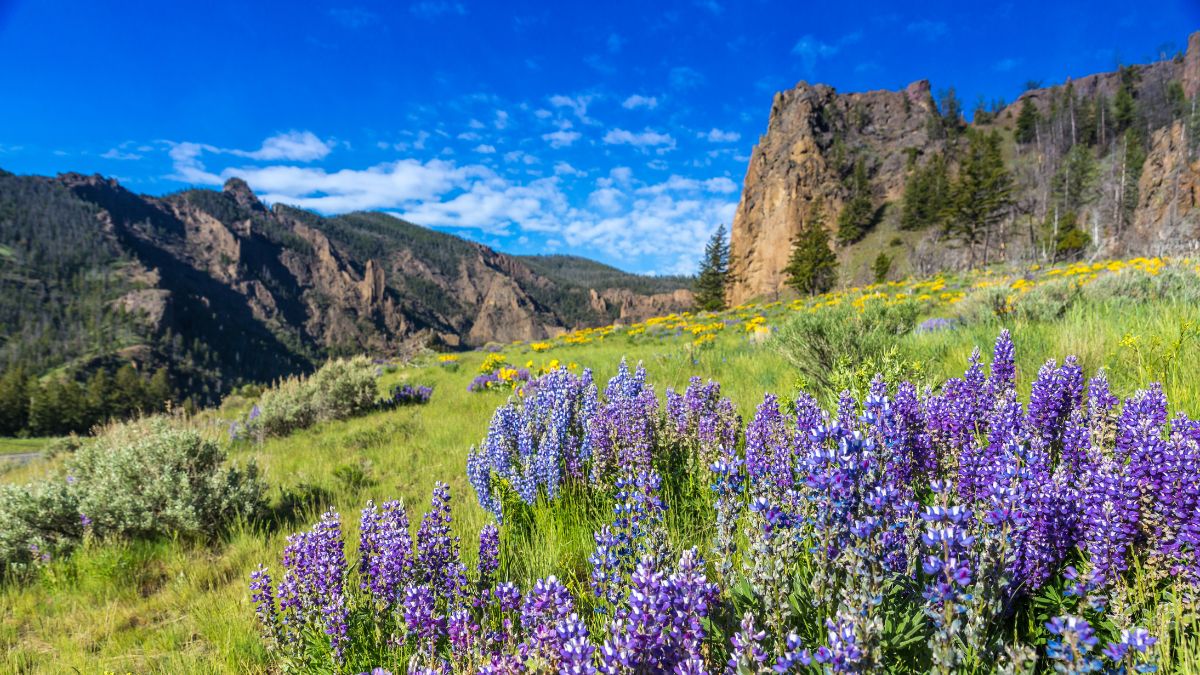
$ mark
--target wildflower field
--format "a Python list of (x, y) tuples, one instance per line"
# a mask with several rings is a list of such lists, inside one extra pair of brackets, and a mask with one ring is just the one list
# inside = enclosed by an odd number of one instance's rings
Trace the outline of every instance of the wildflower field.
[(682, 314), (459, 354), (429, 354), (407, 364), (348, 365), (263, 394), (236, 397), (194, 418), (169, 420), (235, 466), (239, 510), (218, 504), (222, 526), (140, 531), (86, 501), (100, 455), (86, 445), (0, 473), (5, 483), (64, 487), (78, 537), (20, 559), (5, 575), (0, 630), (5, 670), (111, 672), (675, 672), (1200, 672), (1200, 329), (1200, 272), (1193, 261), (1142, 259), (1037, 269), (1000, 270), (870, 286), (802, 300), (742, 306), (720, 314)]

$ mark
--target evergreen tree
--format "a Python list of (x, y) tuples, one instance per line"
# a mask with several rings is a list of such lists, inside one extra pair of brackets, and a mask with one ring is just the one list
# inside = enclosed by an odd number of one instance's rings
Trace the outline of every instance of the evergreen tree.
[(811, 208), (808, 220), (793, 240), (791, 254), (787, 265), (784, 270), (787, 285), (802, 294), (814, 295), (831, 290), (836, 282), (838, 261), (830, 246), (829, 237), (824, 224), (824, 211), (822, 202), (818, 199)]
[(1076, 213), (1069, 212), (1060, 220), (1058, 232), (1055, 242), (1055, 259), (1058, 261), (1078, 259), (1091, 243), (1091, 236), (1078, 226)]
[(97, 424), (104, 423), (114, 416), (116, 405), (116, 394), (112, 379), (105, 370), (99, 369), (88, 379), (86, 394), (88, 414), (92, 423)]
[(145, 409), (146, 405), (145, 386), (142, 378), (131, 364), (124, 364), (116, 373), (114, 380), (114, 392), (112, 415), (121, 418), (128, 418)]
[(941, 93), (940, 109), (943, 128), (947, 137), (952, 139), (956, 137), (963, 124), (963, 106), (957, 97), (955, 88), (951, 87)]
[(28, 423), (29, 403), (29, 381), (23, 369), (18, 366), (5, 372), (0, 379), (0, 435), (7, 436), (15, 436), (27, 428)]
[(1090, 149), (1083, 145), (1075, 145), (1068, 152), (1053, 181), (1054, 196), (1058, 206), (1065, 212), (1077, 213), (1091, 198), (1091, 190), (1096, 174), (1095, 160)]
[(1116, 132), (1120, 133), (1132, 127), (1136, 121), (1137, 107), (1134, 92), (1134, 86), (1136, 82), (1136, 71), (1131, 68), (1122, 67), (1120, 71), (1120, 84), (1114, 97), (1112, 105), (1112, 123)]
[(837, 236), (839, 243), (846, 244), (854, 243), (862, 239), (874, 223), (874, 207), (872, 201), (871, 188), (864, 161), (860, 160), (856, 161), (850, 185), (850, 199), (839, 214), (837, 221)]
[(947, 233), (960, 239), (969, 249), (969, 265), (974, 266), (977, 245), (983, 244), (985, 261), (991, 228), (1005, 216), (1012, 202), (1013, 180), (1003, 162), (999, 136), (995, 131), (986, 134), (977, 130), (968, 133), (968, 146), (952, 191), (950, 206), (950, 219), (946, 226)]
[(939, 154), (933, 156), (925, 166), (916, 168), (906, 183), (901, 205), (900, 228), (906, 230), (917, 230), (942, 222), (947, 198), (949, 194), (949, 177), (944, 156)]
[(891, 269), (893, 261), (892, 257), (885, 252), (880, 252), (875, 259), (872, 266), (872, 270), (874, 277), (875, 283), (883, 283), (887, 281), (887, 277)]
[(174, 401), (175, 394), (167, 368), (159, 368), (151, 378), (147, 387), (147, 399), (148, 411), (155, 412), (164, 411), (169, 403)]
[(706, 311), (719, 311), (726, 308), (726, 294), (729, 281), (729, 249), (725, 228), (722, 224), (712, 236), (706, 246), (700, 270), (695, 283), (695, 299), (697, 308)]
[(1026, 144), (1036, 141), (1038, 137), (1038, 126), (1040, 122), (1040, 114), (1037, 108), (1033, 103), (1031, 97), (1025, 97), (1017, 118), (1014, 136), (1017, 143)]

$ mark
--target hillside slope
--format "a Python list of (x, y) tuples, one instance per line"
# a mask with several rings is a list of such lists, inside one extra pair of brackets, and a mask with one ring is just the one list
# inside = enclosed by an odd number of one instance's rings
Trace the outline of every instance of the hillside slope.
[(543, 274), (521, 259), (376, 212), (327, 217), (281, 205), (265, 207), (242, 180), (230, 180), (222, 191), (188, 190), (159, 198), (134, 194), (110, 179), (69, 173), (51, 178), (0, 173), (0, 296), (0, 370), (18, 363), (37, 373), (60, 367), (80, 375), (104, 364), (132, 361), (140, 366), (170, 365), (182, 391), (210, 400), (242, 381), (266, 381), (308, 369), (328, 355), (363, 353), (389, 356), (426, 345), (448, 348), (544, 338), (569, 329), (682, 309), (692, 298), (675, 283), (637, 282), (633, 275), (613, 276), (614, 286), (590, 285), (591, 275), (571, 272), (572, 264), (557, 265), (553, 274)]
[[(855, 164), (863, 165), (875, 218), (863, 239), (837, 247), (843, 285), (871, 281), (871, 263), (880, 252), (893, 258), (892, 278), (966, 266), (973, 255), (937, 222), (920, 222), (901, 228), (902, 201), (914, 176), (935, 161), (944, 161), (953, 179), (973, 131), (999, 132), (1005, 165), (1013, 179), (1013, 201), (1000, 222), (987, 233), (984, 257), (991, 261), (1048, 261), (1059, 257), (1058, 237), (1069, 227), (1077, 227), (1087, 245), (1070, 252), (1088, 257), (1191, 253), (1197, 249), (1200, 228), (1200, 162), (1197, 151), (1200, 122), (1196, 101), (1200, 88), (1200, 32), (1192, 35), (1186, 52), (1168, 60), (1085, 77), (1053, 87), (1029, 89), (1013, 104), (977, 110), (972, 124), (966, 124), (948, 99), (936, 103), (928, 81), (918, 81), (901, 90), (843, 94), (826, 85), (804, 83), (774, 96), (767, 129), (753, 150), (730, 237), (736, 282), (730, 297), (735, 304), (757, 297), (774, 297), (781, 291), (792, 240), (818, 200), (824, 203), (826, 227), (831, 229), (851, 197)], [(1017, 140), (1018, 120), (1029, 105), (1022, 141)]]

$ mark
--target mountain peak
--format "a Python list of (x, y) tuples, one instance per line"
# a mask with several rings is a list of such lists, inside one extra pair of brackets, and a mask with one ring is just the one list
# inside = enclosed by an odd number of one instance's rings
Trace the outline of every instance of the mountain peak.
[(227, 180), (223, 187), (223, 192), (233, 198), (242, 207), (260, 211), (266, 210), (244, 179), (234, 177)]

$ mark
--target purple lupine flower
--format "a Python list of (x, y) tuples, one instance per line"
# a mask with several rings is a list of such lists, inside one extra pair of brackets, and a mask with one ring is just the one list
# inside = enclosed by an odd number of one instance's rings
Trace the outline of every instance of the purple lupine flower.
[(1100, 661), (1093, 653), (1098, 641), (1090, 624), (1083, 618), (1068, 615), (1052, 618), (1046, 625), (1046, 629), (1054, 636), (1047, 643), (1047, 657), (1056, 662), (1055, 669), (1060, 672), (1071, 673), (1086, 673), (1098, 671), (1103, 667)]
[(1102, 585), (1127, 569), (1127, 556), (1137, 535), (1140, 516), (1140, 489), (1127, 464), (1110, 459), (1102, 459), (1089, 469), (1084, 481), (1085, 487), (1080, 501), (1083, 507), (1081, 519), (1082, 547), (1088, 554), (1096, 582)]
[(1015, 355), (1015, 348), (1008, 329), (1003, 329), (995, 341), (989, 386), (993, 396), (999, 396), (1010, 390), (1014, 390), (1016, 386)]
[(428, 586), (434, 595), (444, 597), (459, 597), (466, 589), (465, 573), (459, 557), (459, 539), (451, 534), (450, 494), (448, 484), (436, 482), (433, 492), (431, 510), (423, 515), (417, 534), (414, 560), (413, 579), (416, 584)]
[(838, 616), (836, 622), (831, 619), (825, 620), (829, 643), (827, 648), (820, 648), (812, 659), (826, 666), (828, 670), (834, 673), (851, 673), (860, 671), (860, 662), (864, 659), (865, 654), (858, 644), (853, 619), (843, 616)]
[(1118, 669), (1114, 672), (1133, 673), (1156, 672), (1157, 668), (1154, 657), (1150, 650), (1158, 642), (1145, 628), (1137, 627), (1131, 630), (1127, 629), (1121, 631), (1121, 639), (1117, 642), (1109, 642), (1102, 652)]
[(411, 580), (413, 572), (412, 541), (409, 532), (409, 520), (402, 503), (398, 501), (387, 501), (378, 509), (372, 500), (363, 510), (360, 526), (360, 557), (359, 570), (362, 588), (370, 592), (374, 600), (389, 609), (399, 603), (401, 592)]
[(499, 554), (499, 530), (494, 524), (487, 524), (481, 529), (479, 537), (479, 549), (477, 570), (481, 586), (488, 589), (500, 568)]
[(251, 574), (249, 588), (251, 592), (251, 600), (255, 607), (255, 614), (258, 619), (263, 638), (269, 649), (279, 648), (280, 634), (279, 618), (277, 612), (272, 581), (269, 573), (265, 566), (260, 564)]
[(605, 391), (605, 400), (599, 403), (594, 415), (588, 423), (588, 438), (592, 461), (590, 475), (591, 483), (598, 485), (610, 485), (621, 473), (649, 471), (651, 467), (656, 440), (656, 420), (658, 416), (658, 403), (653, 388), (645, 383), (645, 369), (640, 365), (632, 375), (623, 360), (616, 376), (611, 379)]
[(444, 619), (437, 613), (435, 591), (428, 585), (423, 584), (410, 586), (405, 590), (402, 613), (408, 635), (416, 639), (419, 650), (427, 656), (433, 654), (436, 642), (445, 630)]
[(768, 393), (757, 409), (754, 417), (746, 427), (745, 466), (751, 489), (756, 494), (760, 492), (777, 494), (790, 488), (793, 483), (793, 437), (784, 421), (777, 398)]
[(754, 614), (748, 610), (744, 615), (740, 625), (740, 630), (731, 638), (732, 655), (728, 663), (728, 672), (740, 672), (744, 671), (755, 672), (761, 669), (767, 663), (768, 655), (761, 643), (766, 637), (766, 632), (756, 628)]
[(282, 560), (285, 571), (279, 590), (281, 623), (285, 640), (293, 650), (301, 647), (301, 632), (309, 628), (318, 628), (328, 636), (335, 661), (341, 661), (348, 639), (348, 609), (345, 602), (346, 561), (344, 556), (339, 517), (335, 511), (329, 509), (311, 531), (290, 536)]

